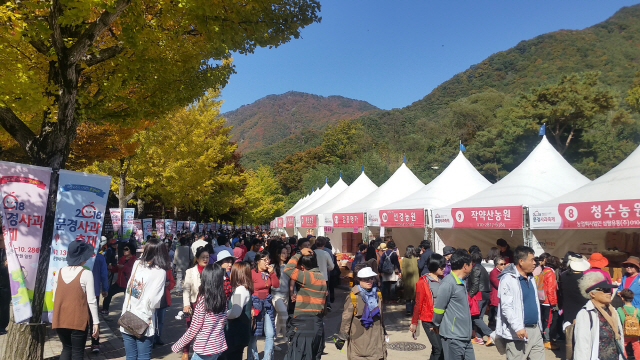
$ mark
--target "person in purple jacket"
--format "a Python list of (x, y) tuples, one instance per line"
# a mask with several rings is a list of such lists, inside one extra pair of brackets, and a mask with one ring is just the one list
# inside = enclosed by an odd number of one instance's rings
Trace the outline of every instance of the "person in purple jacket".
[(456, 250), (456, 249), (450, 246), (445, 246), (443, 250), (443, 255), (446, 261), (446, 264), (443, 277), (448, 275), (451, 271), (451, 266), (450, 259), (452, 255)]
[[(101, 293), (103, 297), (107, 296), (109, 288), (109, 284), (107, 267), (106, 260), (104, 256), (101, 252), (98, 252), (95, 257), (95, 261), (93, 267), (92, 272), (94, 279), (94, 289), (98, 305), (99, 303)], [(100, 351), (99, 341), (99, 337), (91, 337), (91, 348), (92, 352), (97, 353)], [(106, 238), (103, 236), (105, 244), (106, 244)], [(92, 322), (89, 327), (92, 328)], [(93, 319), (89, 316), (90, 320)]]

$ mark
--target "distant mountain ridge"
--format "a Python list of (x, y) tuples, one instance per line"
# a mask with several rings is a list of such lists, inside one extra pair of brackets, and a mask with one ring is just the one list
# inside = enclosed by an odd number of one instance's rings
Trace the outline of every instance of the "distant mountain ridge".
[(365, 101), (351, 99), (340, 96), (322, 96), (293, 91), (290, 91), (280, 95), (269, 95), (248, 105), (244, 105), (237, 109), (223, 114), (228, 124), (233, 126), (232, 133), (232, 140), (237, 141), (239, 150), (243, 153), (267, 147), (289, 137), (300, 135), (303, 130), (323, 130), (328, 124), (345, 119), (352, 119), (378, 111), (379, 109)]

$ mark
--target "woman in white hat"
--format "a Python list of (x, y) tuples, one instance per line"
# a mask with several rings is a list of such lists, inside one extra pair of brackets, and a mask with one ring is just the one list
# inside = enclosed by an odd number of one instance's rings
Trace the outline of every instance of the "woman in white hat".
[(345, 301), (340, 330), (336, 340), (336, 348), (341, 349), (347, 341), (347, 355), (349, 360), (360, 359), (377, 360), (386, 358), (386, 333), (381, 305), (381, 295), (374, 283), (377, 275), (370, 267), (365, 267), (365, 264), (359, 264), (356, 268), (356, 284), (351, 290)]
[(227, 302), (230, 298), (233, 291), (230, 280), (230, 276), (231, 268), (236, 259), (230, 252), (226, 250), (221, 250), (217, 255), (217, 259), (216, 263), (224, 270), (224, 289)]

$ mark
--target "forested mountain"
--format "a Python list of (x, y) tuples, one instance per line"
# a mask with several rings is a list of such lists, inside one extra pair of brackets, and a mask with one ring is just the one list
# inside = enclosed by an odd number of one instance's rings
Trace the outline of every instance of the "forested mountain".
[(339, 172), (357, 174), (362, 164), (375, 182), (381, 184), (400, 164), (404, 154), (408, 165), (425, 184), (439, 174), (458, 152), (460, 141), (467, 146), (466, 157), (492, 182), (500, 179), (519, 164), (539, 141), (538, 128), (546, 122), (548, 138), (571, 164), (588, 177), (595, 178), (615, 166), (640, 143), (640, 79), (636, 74), (640, 68), (640, 5), (623, 8), (606, 21), (582, 30), (560, 30), (522, 41), (506, 51), (496, 53), (443, 83), (422, 99), (404, 108), (371, 113), (342, 124), (339, 132), (334, 125), (329, 126), (319, 141), (285, 141), (273, 144), (269, 149), (278, 149), (281, 154), (291, 153), (298, 147), (299, 152), (278, 161), (273, 151), (256, 151), (246, 154), (248, 162), (272, 165), (291, 203), (328, 175), (330, 184), (337, 179)]
[[(263, 148), (290, 137), (304, 137), (305, 133), (311, 133), (322, 130), (329, 124), (344, 119), (353, 119), (379, 109), (364, 101), (350, 99), (340, 96), (330, 96), (326, 97), (299, 92), (291, 91), (280, 95), (270, 95), (260, 99), (253, 103), (223, 114), (229, 125), (233, 125), (232, 134), (232, 139), (237, 141), (239, 150), (244, 153), (249, 151)], [(304, 144), (304, 140), (300, 143)]]

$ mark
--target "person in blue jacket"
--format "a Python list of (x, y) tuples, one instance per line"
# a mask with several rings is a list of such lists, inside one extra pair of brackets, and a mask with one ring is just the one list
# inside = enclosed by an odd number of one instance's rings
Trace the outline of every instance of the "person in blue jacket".
[[(95, 261), (93, 267), (92, 272), (94, 279), (94, 288), (96, 296), (97, 302), (99, 304), (100, 295), (102, 294), (103, 298), (107, 296), (109, 288), (109, 284), (107, 266), (106, 259), (102, 253), (98, 252), (95, 257)], [(99, 342), (99, 337), (95, 338), (91, 336), (91, 341), (92, 343), (91, 348), (92, 352), (97, 353), (100, 351)], [(90, 324), (90, 328), (91, 328), (93, 324)]]
[(635, 308), (640, 308), (640, 277), (638, 277), (640, 270), (640, 259), (634, 256), (630, 256), (627, 260), (622, 263), (622, 268), (626, 271), (621, 280), (621, 283), (618, 288), (617, 293), (624, 289), (630, 289), (635, 294), (633, 299), (632, 304)]

